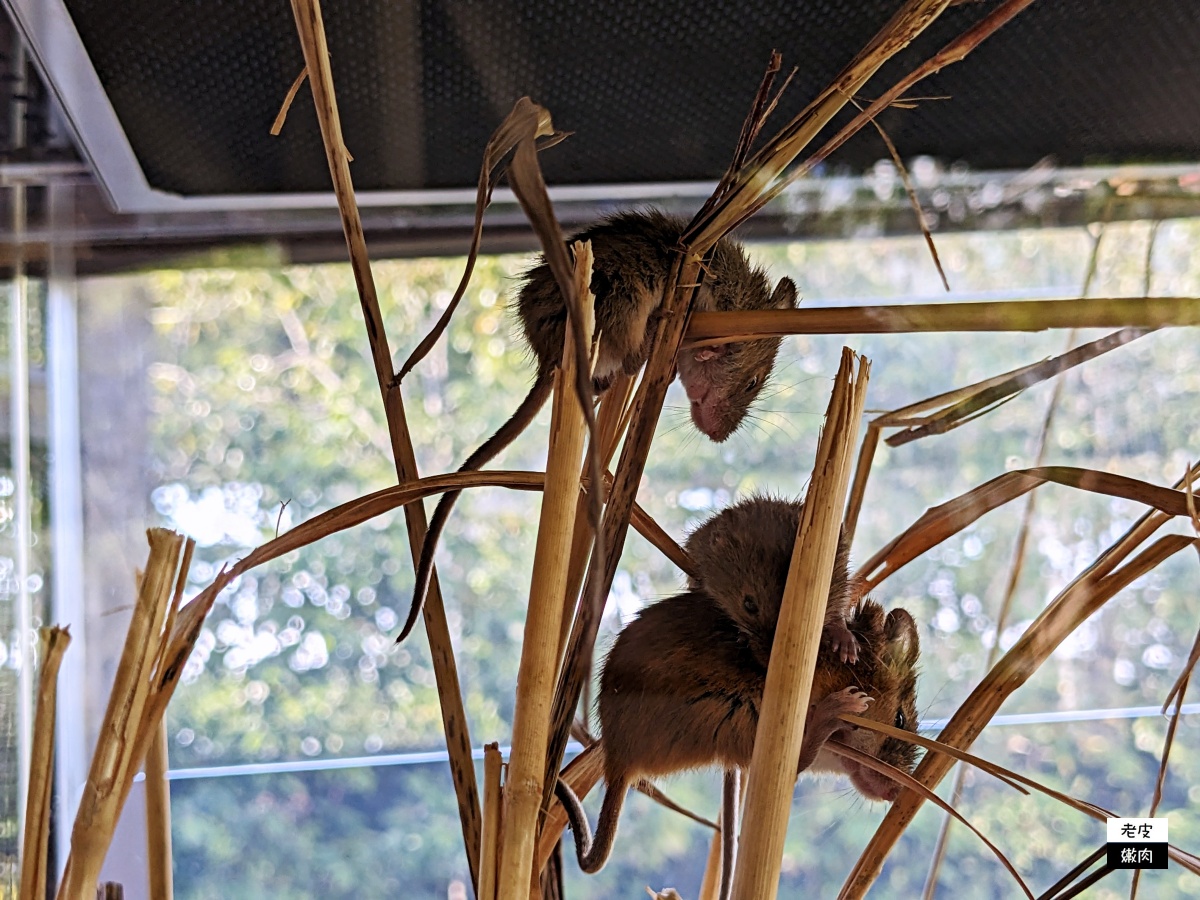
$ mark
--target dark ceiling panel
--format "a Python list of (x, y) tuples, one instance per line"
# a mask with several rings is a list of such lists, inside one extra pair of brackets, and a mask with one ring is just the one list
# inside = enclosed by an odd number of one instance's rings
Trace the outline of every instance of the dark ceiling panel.
[[(547, 179), (556, 185), (714, 180), (727, 160), (770, 49), (780, 49), (786, 64), (801, 67), (781, 111), (788, 115), (813, 96), (900, 5), (898, 0), (746, 0), (740, 3), (651, 0), (584, 4), (566, 0), (426, 1), (328, 0), (323, 5), (344, 129), (360, 191), (472, 186), (487, 137), (518, 96), (527, 93), (552, 111), (556, 126), (576, 134), (543, 156)], [(1022, 168), (1052, 154), (1061, 165), (1200, 159), (1200, 18), (1194, 0), (1040, 0), (964, 62), (925, 82), (919, 93), (951, 97), (888, 113), (882, 120), (903, 155), (929, 154), (981, 168)], [(307, 88), (298, 97), (281, 138), (271, 138), (267, 129), (303, 61), (288, 6), (278, 0), (138, 0), (115, 6), (106, 0), (65, 0), (69, 11), (151, 187), (185, 195), (325, 192), (329, 178)], [(996, 4), (977, 1), (952, 8), (864, 92), (870, 96), (984, 14)], [(832, 160), (859, 170), (886, 154), (876, 134), (865, 134)]]

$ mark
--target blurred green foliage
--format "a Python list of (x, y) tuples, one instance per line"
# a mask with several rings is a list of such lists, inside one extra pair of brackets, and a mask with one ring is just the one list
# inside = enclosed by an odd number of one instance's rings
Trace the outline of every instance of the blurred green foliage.
[[(164, 521), (199, 538), (193, 588), (205, 585), (222, 562), (326, 508), (395, 481), (383, 417), (350, 270), (333, 266), (153, 272), (146, 275), (157, 344), (146, 373), (152, 387), (156, 469), (153, 500)], [(318, 544), (247, 576), (221, 596), (169, 714), (172, 767), (368, 756), (439, 748), (441, 729), (428, 650), (421, 633), (397, 649), (391, 642), (409, 601), (413, 570), (401, 519), (394, 514)], [(453, 897), (466, 874), (452, 792), (444, 763), (179, 781), (173, 789), (178, 895), (182, 897)], [(677, 538), (730, 499), (755, 490), (797, 495), (804, 489), (842, 338), (795, 337), (785, 342), (774, 382), (749, 425), (721, 446), (703, 441), (689, 424), (683, 392), (673, 386), (639, 500)], [(1045, 460), (1170, 483), (1200, 449), (1200, 358), (1194, 329), (1155, 333), (1068, 374)], [(475, 744), (508, 740), (538, 496), (487, 488), (461, 498), (438, 562)], [(1034, 712), (1158, 704), (1178, 672), (1196, 628), (1195, 558), (1181, 556), (1132, 586), (1078, 631), (1001, 711)], [(504, 305), (527, 259), (484, 258), (449, 332), (403, 386), (421, 472), (450, 471), (509, 415), (528, 387), (531, 370)], [(1022, 507), (1019, 501), (986, 517), (883, 584), (879, 599), (908, 608), (921, 624), (924, 653), (920, 697), (925, 716), (946, 716), (983, 673)], [(926, 509), (1004, 471), (1032, 464), (1051, 384), (1044, 383), (957, 432), (878, 452), (854, 553), (863, 560)], [(1145, 814), (1166, 722), (1151, 718), (991, 728), (976, 746), (986, 756), (1126, 815)], [(864, 336), (844, 341), (873, 360), (869, 407), (886, 410), (1061, 352), (1068, 336), (1052, 334)], [(938, 297), (937, 277), (920, 239), (863, 240), (754, 247), (774, 278), (791, 274), (807, 303), (891, 302)], [(957, 296), (1077, 296), (1092, 241), (1086, 231), (1047, 231), (941, 236), (939, 246)], [(1050, 598), (1141, 512), (1134, 505), (1051, 486), (1039, 495), (1026, 564), (1002, 647), (1009, 646)], [(960, 809), (1010, 855), (1034, 887), (1046, 888), (1103, 840), (1103, 824), (971, 774)], [(634, 796), (627, 807), (614, 857), (602, 874), (585, 878), (568, 862), (567, 893), (572, 898), (630, 897), (647, 884), (695, 897), (710, 837), (704, 829)], [(780, 896), (832, 896), (884, 812), (837, 782), (805, 780), (797, 788)], [(377, 263), (374, 270), (396, 361), (401, 362), (448, 302), (463, 262), (455, 259)], [(643, 540), (632, 536), (616, 580), (600, 649), (640, 604), (678, 591), (682, 577)], [(961, 827), (953, 833), (938, 896), (1009, 897), (1019, 892), (985, 848)], [(1176, 843), (1195, 850), (1200, 771), (1195, 717), (1181, 726), (1163, 799)], [(1200, 295), (1200, 222), (1164, 223), (1153, 253), (1153, 293)], [(1102, 244), (1093, 296), (1141, 295), (1148, 225), (1111, 226)], [(918, 897), (941, 815), (926, 807), (890, 858), (873, 897)], [(714, 817), (719, 790), (713, 772), (670, 779), (664, 789), (681, 802)], [(1144, 897), (1200, 896), (1200, 881), (1172, 870), (1143, 877)], [(504, 467), (539, 467), (549, 412), (502, 458)], [(1129, 879), (1113, 875), (1088, 896), (1120, 897)]]

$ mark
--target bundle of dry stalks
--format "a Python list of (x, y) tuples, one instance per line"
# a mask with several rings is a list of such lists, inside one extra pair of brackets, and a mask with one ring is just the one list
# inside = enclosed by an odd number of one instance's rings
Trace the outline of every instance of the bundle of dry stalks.
[(155, 736), (160, 733), (162, 717), (199, 632), (198, 625), (212, 604), (201, 596), (180, 611), (194, 542), (166, 529), (150, 529), (147, 533), (150, 550), (145, 571), (138, 577), (138, 595), (71, 836), (71, 848), (57, 896), (61, 900), (91, 900), (97, 889), (100, 870), (136, 774)]

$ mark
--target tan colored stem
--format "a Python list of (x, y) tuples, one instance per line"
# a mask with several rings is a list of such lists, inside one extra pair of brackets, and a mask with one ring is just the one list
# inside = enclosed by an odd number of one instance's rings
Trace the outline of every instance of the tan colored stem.
[(725, 312), (700, 312), (693, 314), (687, 331), (685, 347), (746, 341), (753, 338), (797, 334), (833, 334), (844, 335), (890, 333), (995, 332), (1030, 332), (1058, 328), (1151, 328), (1200, 324), (1200, 297), (1120, 297), (1079, 299), (992, 301), (922, 304)]
[(497, 889), (498, 862), (500, 850), (500, 824), (503, 799), (501, 780), (503, 762), (498, 743), (491, 743), (484, 746), (484, 779), (482, 843), (480, 857), (480, 884), (478, 900), (497, 900)]
[(48, 881), (48, 857), (57, 696), (57, 678), (63, 656), (71, 640), (68, 628), (55, 627), (39, 629), (41, 666), (39, 674), (26, 814), (21, 852), (20, 900), (45, 900)]
[(734, 872), (733, 900), (772, 900), (777, 894), (784, 842), (800, 750), (843, 513), (847, 497), (851, 462), (865, 400), (870, 363), (860, 358), (857, 375), (854, 371), (855, 354), (844, 348), (825, 422), (797, 535), (768, 668), (754, 750), (751, 761), (739, 845), (742, 849)]
[[(586, 441), (586, 422), (576, 394), (573, 323), (568, 320), (562, 365), (556, 374), (549, 453), (518, 678), (512, 748), (505, 787), (505, 821), (499, 870), (498, 897), (519, 897), (528, 892), (537, 840), (551, 708), (558, 669), (560, 632), (579, 486), (580, 465)], [(589, 290), (592, 269), (591, 244), (575, 243), (576, 281), (586, 344), (591, 344), (595, 303)]]
[(145, 783), (147, 842), (150, 896), (157, 900), (173, 900), (173, 878), (170, 797), (169, 782), (166, 776), (169, 770), (166, 722), (164, 718), (152, 730), (152, 736), (145, 764)]
[(717, 900), (720, 887), (722, 867), (722, 834), (719, 830), (712, 837), (703, 877), (697, 900)]
[[(291, 4), (309, 76), (314, 103), (362, 309), (371, 355), (382, 399), (399, 482), (403, 484), (417, 479), (419, 475), (399, 381), (395, 376), (349, 167), (349, 156), (344, 143), (319, 0), (293, 0)], [(468, 724), (437, 572), (432, 573), (423, 612), (437, 687), (450, 765), (472, 885), (477, 891), (481, 834), (481, 813)], [(410, 550), (415, 563), (423, 546), (428, 524), (423, 504), (418, 501), (404, 507)]]

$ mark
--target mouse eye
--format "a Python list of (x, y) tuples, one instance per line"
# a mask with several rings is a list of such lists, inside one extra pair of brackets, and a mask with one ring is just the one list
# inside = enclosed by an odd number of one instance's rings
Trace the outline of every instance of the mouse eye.
[(751, 378), (746, 388), (747, 391), (751, 391), (755, 389), (759, 382), (759, 377), (756, 375)]
[(907, 721), (906, 717), (903, 711), (901, 710), (897, 712), (894, 723), (896, 728), (903, 729), (906, 727)]
[(747, 594), (743, 599), (742, 605), (746, 612), (752, 615), (756, 614), (758, 611), (758, 606), (754, 598)]

